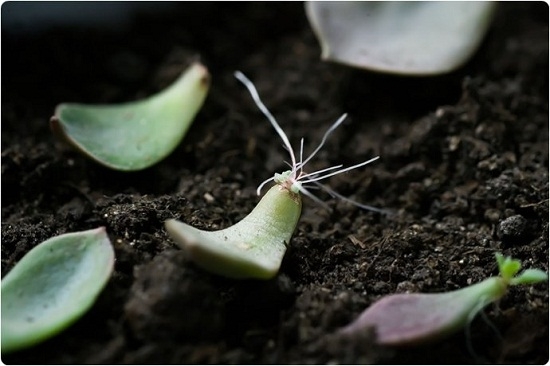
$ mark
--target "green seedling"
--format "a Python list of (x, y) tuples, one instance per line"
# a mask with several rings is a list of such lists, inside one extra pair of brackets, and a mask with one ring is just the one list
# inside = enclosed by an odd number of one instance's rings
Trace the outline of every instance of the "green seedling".
[(1, 281), (1, 353), (8, 353), (35, 345), (59, 333), (83, 315), (91, 306), (108, 281), (112, 272), (114, 263), (114, 251), (103, 227), (97, 229), (66, 234), (54, 237), (40, 244), (27, 253)]
[(157, 94), (143, 100), (114, 105), (90, 105), (70, 103), (64, 103), (57, 106), (55, 114), (50, 121), (50, 125), (55, 135), (67, 142), (79, 151), (100, 164), (116, 170), (133, 171), (144, 169), (153, 165), (169, 155), (177, 146), (185, 135), (206, 97), (210, 83), (210, 77), (207, 69), (201, 63), (194, 63), (170, 86)]
[(479, 283), (452, 292), (429, 294), (396, 294), (383, 297), (368, 308), (354, 321), (342, 329), (339, 333), (353, 336), (367, 328), (373, 327), (376, 333), (378, 343), (382, 345), (397, 346), (417, 345), (440, 339), (468, 325), (476, 315), (480, 311), (487, 305), (500, 299), (505, 295), (509, 286), (534, 284), (548, 280), (548, 275), (540, 269), (528, 269), (516, 276), (521, 267), (520, 261), (505, 257), (497, 252), (496, 257), (500, 274), (499, 276), (489, 278)]
[(272, 125), (282, 140), (291, 160), (290, 170), (279, 173), (261, 183), (257, 190), (259, 196), (265, 184), (272, 182), (276, 183), (268, 191), (249, 215), (233, 226), (217, 231), (203, 231), (173, 219), (165, 223), (166, 229), (178, 246), (185, 250), (189, 258), (199, 266), (214, 273), (233, 278), (249, 278), (268, 279), (274, 277), (278, 271), (285, 252), (301, 214), (302, 204), (302, 193), (327, 209), (328, 205), (311, 193), (312, 188), (322, 189), (334, 197), (342, 199), (364, 209), (381, 212), (382, 210), (356, 202), (339, 194), (319, 181), (366, 165), (378, 159), (378, 157), (344, 168), (341, 164), (309, 173), (304, 172), (304, 167), (321, 149), (330, 135), (345, 119), (346, 115), (337, 120), (325, 133), (319, 145), (306, 159), (303, 155), (304, 141), (302, 137), (298, 159), (287, 136), (269, 111), (262, 102), (252, 82), (239, 72), (234, 75), (247, 87), (255, 103)]
[(489, 27), (497, 2), (460, 2), (424, 1), (416, 2), (340, 1), (336, 2), (308, 1), (305, 5), (307, 17), (321, 45), (322, 59), (334, 61), (351, 66), (375, 71), (408, 75), (433, 75), (449, 72), (464, 64), (476, 51)]

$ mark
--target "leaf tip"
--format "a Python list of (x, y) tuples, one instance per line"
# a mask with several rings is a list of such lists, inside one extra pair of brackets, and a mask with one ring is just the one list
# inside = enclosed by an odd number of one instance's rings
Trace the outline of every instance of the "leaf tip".
[(523, 285), (534, 284), (548, 281), (548, 274), (540, 269), (527, 269), (517, 276), (509, 281), (513, 285)]
[(208, 88), (210, 86), (211, 80), (211, 75), (207, 67), (203, 64), (199, 62), (194, 62), (193, 67), (197, 68), (199, 74), (201, 75), (199, 81), (200, 85), (204, 88)]

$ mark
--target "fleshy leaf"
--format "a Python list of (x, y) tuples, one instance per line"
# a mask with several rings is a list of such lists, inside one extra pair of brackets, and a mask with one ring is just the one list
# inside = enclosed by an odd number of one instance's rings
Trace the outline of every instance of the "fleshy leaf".
[(527, 269), (520, 274), (516, 277), (511, 279), (510, 282), (511, 285), (523, 285), (540, 283), (548, 280), (548, 274), (542, 270), (536, 269)]
[(103, 227), (97, 229), (60, 235), (45, 241), (29, 251), (1, 281), (1, 327), (2, 353), (15, 351), (34, 345), (55, 335), (73, 323), (89, 309), (110, 278), (114, 263), (114, 250)]
[(250, 214), (234, 225), (225, 229), (216, 231), (203, 231), (173, 219), (166, 221), (165, 226), (172, 239), (187, 253), (189, 259), (199, 266), (213, 273), (232, 278), (247, 278), (268, 279), (273, 277), (277, 274), (285, 252), (300, 216), (302, 204), (300, 196), (292, 193), (277, 185), (269, 190)]
[(55, 113), (50, 122), (51, 127), (55, 134), (75, 147), (84, 154), (101, 164), (116, 170), (132, 171), (144, 169), (158, 162), (170, 154), (181, 141), (204, 102), (210, 85), (210, 77), (207, 69), (199, 63), (194, 63), (170, 86), (157, 94), (143, 100), (114, 105), (91, 105), (71, 103), (64, 103), (57, 106)]
[(424, 294), (419, 293), (407, 294), (396, 294), (383, 297), (362, 313), (359, 318), (341, 330), (343, 334), (351, 335), (367, 327), (374, 327), (378, 343), (383, 345), (400, 346), (421, 344), (436, 339), (442, 338), (463, 327), (480, 310), (489, 303), (498, 299), (506, 293), (506, 286), (503, 280), (497, 277), (493, 277), (477, 284), (458, 290), (446, 293)]
[(448, 72), (457, 68), (467, 61), (479, 46), (489, 26), (496, 6), (496, 2), (461, 2), (423, 1), (417, 2), (341, 1), (307, 1), (306, 11), (309, 21), (321, 44), (323, 59), (339, 62), (351, 66), (389, 73), (416, 75), (430, 75)]
[(495, 253), (495, 257), (498, 265), (500, 275), (507, 281), (511, 279), (518, 273), (521, 268), (521, 263), (519, 260), (513, 259), (510, 257), (505, 257), (499, 253)]
[(496, 252), (495, 256), (501, 276), (489, 278), (479, 283), (454, 291), (444, 293), (426, 294), (419, 293), (390, 295), (381, 298), (368, 308), (354, 321), (342, 329), (340, 333), (351, 336), (361, 331), (365, 328), (373, 327), (376, 333), (378, 344), (396, 346), (415, 345), (442, 338), (463, 327), (474, 318), (476, 314), (488, 304), (497, 300), (504, 296), (509, 285), (530, 284), (546, 281), (549, 275), (539, 269), (530, 269), (526, 270), (516, 277), (512, 278), (521, 267), (520, 261)]

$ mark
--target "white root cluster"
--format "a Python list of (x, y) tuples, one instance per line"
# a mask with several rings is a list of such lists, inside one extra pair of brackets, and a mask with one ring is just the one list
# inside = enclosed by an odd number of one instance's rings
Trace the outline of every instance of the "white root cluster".
[(372, 211), (384, 213), (385, 210), (362, 204), (351, 199), (343, 196), (327, 186), (319, 182), (324, 179), (364, 166), (378, 159), (378, 156), (358, 164), (343, 168), (343, 164), (333, 166), (309, 173), (304, 172), (303, 168), (321, 149), (330, 135), (346, 118), (348, 114), (344, 114), (334, 123), (333, 123), (325, 133), (320, 143), (317, 147), (307, 158), (303, 159), (304, 141), (303, 137), (300, 142), (299, 161), (297, 159), (293, 148), (287, 136), (274, 117), (262, 102), (256, 89), (252, 82), (240, 71), (236, 71), (233, 75), (247, 87), (256, 105), (267, 118), (283, 141), (285, 149), (289, 152), (291, 161), (289, 164), (291, 169), (281, 173), (277, 173), (272, 177), (267, 179), (258, 186), (257, 193), (259, 196), (262, 188), (268, 183), (272, 181), (284, 187), (294, 193), (301, 193), (310, 198), (325, 208), (329, 209), (327, 204), (310, 192), (310, 189), (321, 189), (325, 191), (333, 197), (350, 203), (360, 208)]

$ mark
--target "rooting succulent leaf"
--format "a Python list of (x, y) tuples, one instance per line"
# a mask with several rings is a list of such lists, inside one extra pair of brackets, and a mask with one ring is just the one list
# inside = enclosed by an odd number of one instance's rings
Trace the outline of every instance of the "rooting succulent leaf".
[(98, 163), (116, 170), (131, 171), (144, 169), (158, 162), (170, 154), (177, 146), (185, 135), (206, 97), (210, 83), (210, 77), (207, 69), (199, 63), (194, 63), (170, 86), (157, 94), (143, 100), (113, 105), (91, 105), (71, 103), (64, 103), (57, 106), (55, 114), (50, 121), (51, 128), (55, 134)]
[(215, 231), (203, 231), (173, 219), (166, 221), (165, 225), (169, 234), (180, 247), (185, 250), (190, 259), (199, 266), (211, 272), (232, 278), (249, 278), (268, 279), (273, 277), (277, 274), (287, 246), (295, 229), (301, 213), (302, 202), (300, 196), (281, 186), (277, 185), (270, 189), (260, 201), (251, 213), (238, 223), (226, 229)]
[(479, 46), (490, 24), (496, 6), (496, 2), (461, 2), (423, 1), (417, 2), (337, 1), (308, 1), (305, 6), (308, 19), (321, 44), (323, 59), (339, 62), (351, 66), (384, 72), (411, 75), (430, 75), (448, 72), (457, 68), (467, 61)]
[(15, 351), (34, 345), (55, 335), (73, 323), (89, 309), (109, 279), (114, 266), (114, 251), (103, 227), (98, 229), (66, 234), (54, 237), (40, 244), (27, 253), (1, 281), (1, 345), (2, 353)]
[(383, 297), (368, 308), (354, 321), (340, 331), (341, 334), (353, 335), (368, 327), (374, 327), (378, 343), (383, 345), (396, 346), (414, 345), (440, 339), (460, 329), (469, 323), (481, 309), (490, 303), (496, 301), (505, 295), (508, 286), (522, 284), (530, 284), (547, 281), (548, 275), (543, 271), (536, 269), (529, 269), (514, 278), (521, 267), (520, 262), (497, 253), (496, 258), (499, 266), (500, 276), (489, 278), (479, 283), (452, 292), (431, 294), (397, 294)]
[(281, 138), (291, 158), (291, 170), (279, 173), (261, 183), (257, 190), (258, 196), (263, 186), (273, 180), (276, 184), (266, 194), (251, 213), (238, 223), (224, 230), (209, 232), (199, 230), (176, 220), (168, 220), (165, 225), (169, 233), (179, 246), (187, 252), (190, 259), (203, 268), (214, 273), (234, 278), (250, 278), (269, 279), (277, 274), (288, 244), (301, 214), (302, 201), (300, 194), (306, 195), (324, 207), (329, 207), (309, 191), (311, 185), (326, 191), (333, 197), (339, 198), (363, 209), (379, 212), (384, 211), (354, 201), (341, 195), (318, 181), (364, 166), (377, 159), (377, 157), (349, 167), (343, 168), (339, 165), (308, 173), (304, 172), (304, 167), (320, 150), (328, 137), (345, 119), (345, 114), (327, 130), (320, 144), (306, 159), (303, 155), (303, 147), (304, 139), (302, 139), (298, 161), (286, 134), (262, 102), (252, 82), (241, 73), (236, 71), (235, 76), (247, 87), (256, 104), (267, 118)]

